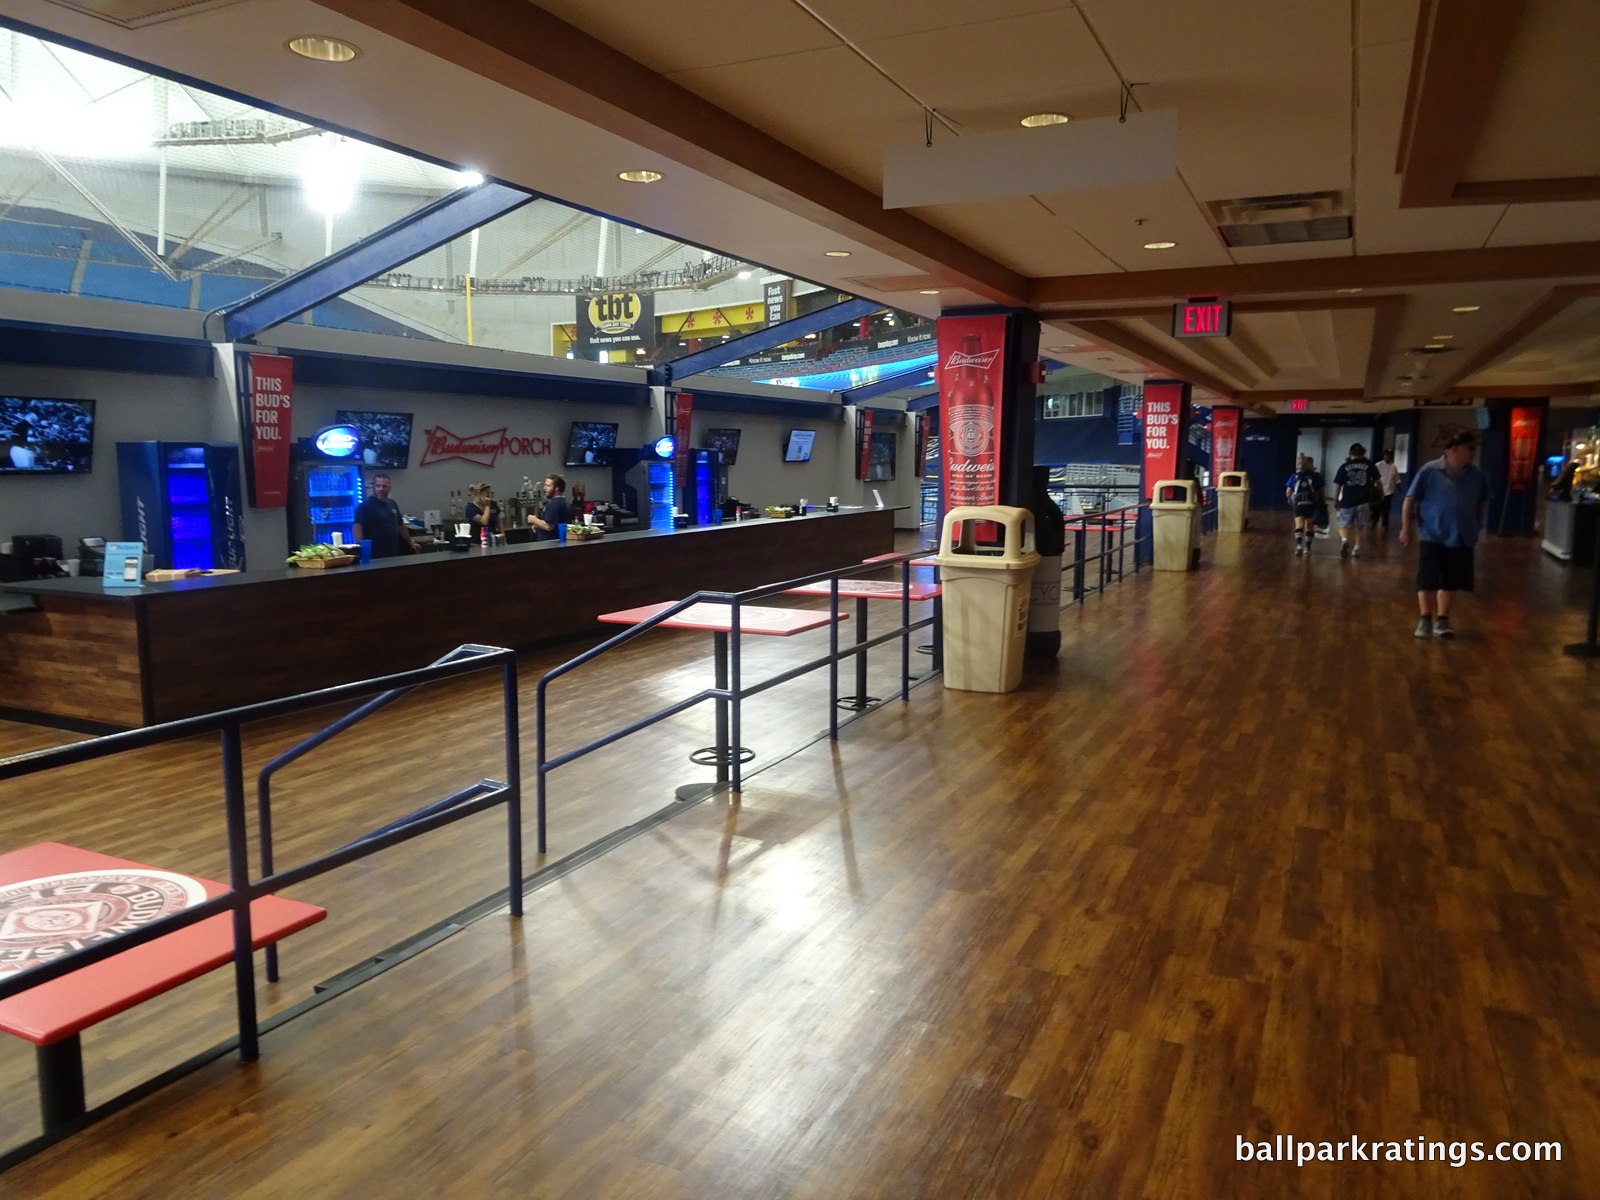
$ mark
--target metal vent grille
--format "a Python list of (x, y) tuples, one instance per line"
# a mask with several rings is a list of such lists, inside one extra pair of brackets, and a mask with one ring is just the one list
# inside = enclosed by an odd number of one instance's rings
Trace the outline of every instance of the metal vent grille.
[(1232, 247), (1260, 246), (1350, 239), (1353, 233), (1352, 220), (1343, 194), (1339, 192), (1313, 192), (1252, 197), (1208, 202), (1208, 208), (1226, 244)]
[(96, 17), (126, 28), (138, 28), (181, 18), (200, 12), (230, 6), (242, 0), (47, 0), (47, 2), (72, 11)]

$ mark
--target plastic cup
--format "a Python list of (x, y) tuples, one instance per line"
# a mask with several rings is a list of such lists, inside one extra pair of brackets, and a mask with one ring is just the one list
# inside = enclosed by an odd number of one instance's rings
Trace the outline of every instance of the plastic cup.
[(360, 549), (359, 560), (360, 564), (366, 564), (371, 562), (371, 553), (372, 543), (370, 539), (361, 539), (358, 544)]

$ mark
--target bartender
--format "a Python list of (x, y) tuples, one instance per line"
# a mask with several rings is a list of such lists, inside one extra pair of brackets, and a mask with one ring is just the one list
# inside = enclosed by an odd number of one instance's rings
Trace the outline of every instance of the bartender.
[(490, 483), (480, 482), (468, 486), (469, 503), (465, 506), (465, 514), (476, 535), (486, 530), (491, 537), (503, 534), (501, 510)]
[(353, 533), (356, 541), (371, 540), (371, 558), (377, 559), (417, 553), (417, 549), (406, 526), (399, 506), (390, 496), (392, 481), (388, 474), (380, 473), (370, 477), (367, 482), (367, 496), (355, 511)]
[(559, 535), (557, 527), (571, 522), (571, 506), (565, 497), (566, 481), (561, 475), (549, 475), (543, 482), (545, 502), (541, 515), (530, 515), (527, 520), (534, 531), (534, 541), (556, 540)]

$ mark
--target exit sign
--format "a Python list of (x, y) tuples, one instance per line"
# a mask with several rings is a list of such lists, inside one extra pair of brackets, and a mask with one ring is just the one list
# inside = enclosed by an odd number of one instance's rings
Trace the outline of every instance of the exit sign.
[(1309, 408), (1309, 403), (1308, 399), (1300, 398), (1288, 400), (1288, 412), (1307, 412)]
[(1175, 338), (1227, 337), (1231, 332), (1231, 302), (1214, 297), (1192, 297), (1184, 302), (1174, 306), (1172, 334)]

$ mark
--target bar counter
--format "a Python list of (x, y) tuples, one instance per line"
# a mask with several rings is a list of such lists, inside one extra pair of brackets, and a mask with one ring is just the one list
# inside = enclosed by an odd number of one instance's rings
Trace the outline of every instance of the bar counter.
[(106, 590), (98, 578), (5, 583), (0, 590), (31, 595), (37, 607), (0, 615), (0, 716), (93, 730), (154, 724), (424, 665), (459, 644), (475, 642), (523, 649), (605, 631), (595, 621), (600, 613), (686, 596), (698, 590), (738, 590), (855, 564), (893, 549), (893, 508), (877, 508), (775, 520), (769, 518), (682, 530), (618, 533), (590, 542), (546, 542), (459, 553), (431, 553), (324, 571), (290, 567)]

